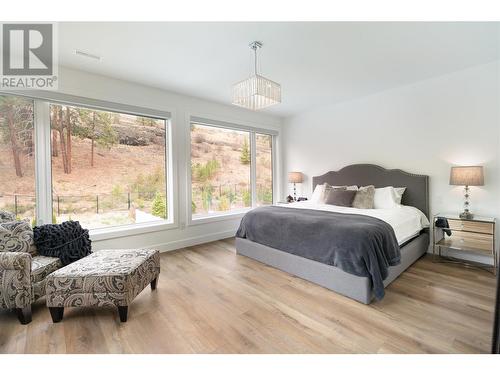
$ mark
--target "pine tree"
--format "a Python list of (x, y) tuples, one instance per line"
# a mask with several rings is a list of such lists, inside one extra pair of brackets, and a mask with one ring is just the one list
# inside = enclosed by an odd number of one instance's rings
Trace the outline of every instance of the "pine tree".
[(166, 210), (167, 208), (165, 200), (161, 195), (159, 192), (156, 192), (155, 198), (154, 198), (152, 206), (152, 214), (155, 216), (162, 218), (166, 218)]
[(242, 150), (241, 152), (240, 161), (242, 164), (246, 165), (250, 163), (250, 154), (248, 142), (246, 138), (245, 138)]
[(0, 134), (5, 142), (11, 143), (11, 149), (13, 157), (16, 176), (23, 177), (22, 164), (22, 154), (29, 154), (29, 144), (32, 144), (33, 128), (33, 104), (28, 100), (12, 96), (0, 96)]
[(69, 106), (55, 105), (56, 104), (50, 106), (50, 111), (52, 134), (52, 156), (57, 157), (61, 151), (62, 160), (64, 173), (71, 174), (72, 170), (72, 138), (75, 125), (76, 127), (81, 122), (80, 115), (80, 110), (74, 107)]
[(82, 108), (78, 110), (79, 120), (74, 130), (75, 135), (76, 135), (83, 139), (88, 139), (91, 141), (90, 158), (90, 164), (93, 168), (94, 164), (95, 144), (96, 143), (101, 146), (109, 149), (119, 140), (112, 124), (113, 118), (112, 114), (108, 112), (87, 110)]

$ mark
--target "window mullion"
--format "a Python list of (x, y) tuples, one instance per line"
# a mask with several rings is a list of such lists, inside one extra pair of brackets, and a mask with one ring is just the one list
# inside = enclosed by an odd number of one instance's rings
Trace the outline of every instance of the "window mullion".
[(51, 130), (50, 125), (50, 114), (49, 103), (41, 100), (34, 100), (35, 142), (35, 170), (36, 208), (36, 215), (37, 225), (40, 225), (52, 223), (52, 190), (51, 185), (52, 181), (51, 176), (51, 153), (50, 134)]
[(250, 148), (251, 162), (250, 167), (251, 165), (250, 171), (251, 193), (252, 207), (256, 207), (257, 203), (257, 196), (256, 185), (257, 187), (256, 178), (256, 136), (255, 132), (250, 132)]
[(277, 179), (278, 173), (277, 147), (276, 136), (272, 135), (271, 150), (271, 161), (272, 161), (271, 165), (272, 171), (271, 170), (272, 176), (272, 204), (276, 204), (278, 200), (278, 179), (279, 181), (278, 177)]

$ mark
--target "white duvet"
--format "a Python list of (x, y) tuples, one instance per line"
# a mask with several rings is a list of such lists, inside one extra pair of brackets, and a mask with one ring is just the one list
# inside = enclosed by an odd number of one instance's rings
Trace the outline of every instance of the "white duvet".
[(351, 214), (359, 214), (374, 217), (383, 220), (393, 227), (397, 240), (400, 245), (417, 235), (423, 229), (429, 227), (430, 223), (426, 216), (417, 208), (410, 206), (399, 205), (392, 208), (378, 209), (360, 209), (356, 208), (314, 203), (310, 201), (301, 201), (282, 206), (284, 207), (304, 209), (311, 209)]

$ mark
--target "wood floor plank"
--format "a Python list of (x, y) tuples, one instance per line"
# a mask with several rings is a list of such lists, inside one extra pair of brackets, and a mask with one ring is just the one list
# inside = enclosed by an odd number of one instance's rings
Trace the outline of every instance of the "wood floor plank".
[(364, 305), (314, 284), (237, 254), (233, 238), (161, 254), (161, 273), (157, 290), (152, 292), (148, 287), (136, 298), (130, 308), (128, 323), (120, 323), (115, 309), (85, 308), (66, 309), (63, 321), (53, 325), (43, 299), (33, 306), (33, 323), (21, 326), (11, 311), (0, 310), (0, 353), (481, 353), (488, 352), (490, 345), (494, 302), (495, 278), (487, 272), (434, 262), (429, 256), (420, 259), (387, 288), (385, 299)]

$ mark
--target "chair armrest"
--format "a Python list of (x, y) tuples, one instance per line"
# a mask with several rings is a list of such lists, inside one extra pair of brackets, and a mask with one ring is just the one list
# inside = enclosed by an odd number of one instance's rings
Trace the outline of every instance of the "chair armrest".
[(12, 252), (0, 252), (0, 308), (24, 308), (28, 306), (32, 303), (31, 268), (32, 259), (30, 253)]
[(24, 271), (28, 274), (32, 273), (31, 272), (31, 261), (32, 259), (30, 253), (16, 252), (0, 252), (0, 270), (15, 270)]

